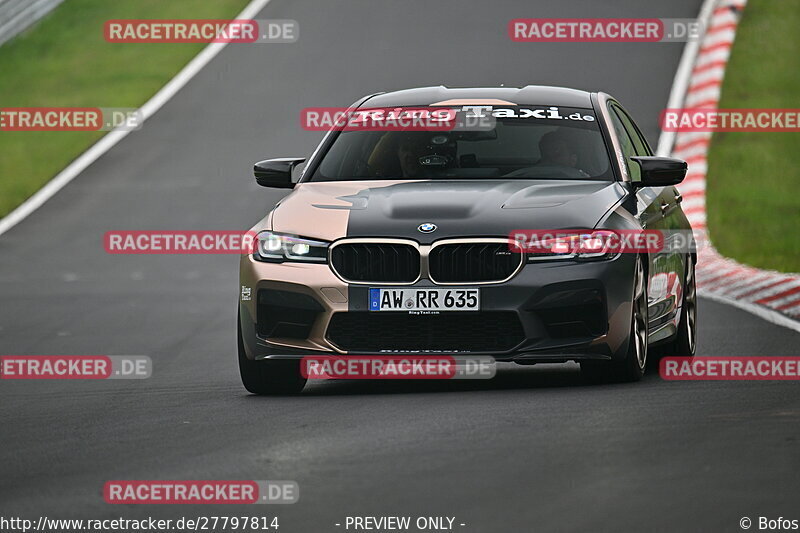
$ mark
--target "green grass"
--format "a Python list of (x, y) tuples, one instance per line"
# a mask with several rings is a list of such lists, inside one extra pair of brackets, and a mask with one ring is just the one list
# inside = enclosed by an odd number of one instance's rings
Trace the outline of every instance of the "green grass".
[[(712, 241), (722, 254), (753, 266), (787, 272), (800, 272), (800, 133), (755, 132), (751, 133), (714, 133), (710, 152), (707, 191), (708, 226)], [(738, 30), (723, 86), (720, 108), (800, 108), (800, 2), (781, 0), (759, 0), (748, 2)]]
[[(202, 44), (108, 44), (103, 37), (103, 23), (109, 19), (227, 19), (235, 17), (248, 2), (241, 0), (70, 0), (61, 4), (43, 20), (0, 48), (0, 107), (45, 107), (56, 106), (99, 107), (140, 107), (206, 45)], [(16, 132), (0, 131), (0, 218), (15, 208), (102, 136), (105, 132)]]

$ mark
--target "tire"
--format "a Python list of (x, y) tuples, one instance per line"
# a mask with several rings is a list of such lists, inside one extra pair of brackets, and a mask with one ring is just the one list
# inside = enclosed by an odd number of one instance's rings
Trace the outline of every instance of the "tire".
[(690, 256), (687, 260), (687, 268), (684, 283), (683, 299), (678, 329), (675, 339), (671, 342), (663, 347), (662, 354), (666, 356), (673, 356), (694, 357), (696, 350), (697, 314), (697, 298), (696, 289), (695, 266)]
[(245, 389), (254, 394), (267, 395), (279, 395), (298, 394), (303, 388), (307, 380), (300, 374), (300, 359), (286, 359), (254, 361), (247, 358), (242, 337), (240, 319), (237, 324), (238, 350), (238, 360), (241, 379)]
[(634, 276), (634, 287), (632, 304), (631, 325), (628, 343), (624, 359), (610, 362), (589, 361), (581, 362), (581, 372), (586, 379), (591, 382), (631, 382), (640, 380), (644, 374), (647, 362), (649, 336), (648, 327), (648, 302), (647, 279), (641, 257), (637, 257)]

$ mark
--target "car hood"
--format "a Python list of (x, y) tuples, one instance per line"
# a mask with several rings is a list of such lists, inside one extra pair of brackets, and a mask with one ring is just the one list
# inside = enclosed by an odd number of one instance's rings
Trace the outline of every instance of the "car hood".
[[(390, 237), (411, 238), (424, 243), (448, 237), (475, 236), (506, 236), (514, 229), (541, 229), (593, 228), (607, 211), (625, 196), (625, 189), (617, 182), (581, 180), (461, 180), (390, 181), (382, 180), (302, 183), (278, 204), (271, 217), (271, 230), (328, 240), (344, 237)], [(417, 228), (421, 223), (434, 223), (437, 227), (436, 231), (426, 234), (419, 232)]]

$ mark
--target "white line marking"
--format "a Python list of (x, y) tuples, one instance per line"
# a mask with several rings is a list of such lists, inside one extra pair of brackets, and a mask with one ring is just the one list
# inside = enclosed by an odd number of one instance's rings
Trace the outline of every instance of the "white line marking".
[[(683, 107), (686, 92), (702, 38), (696, 40), (690, 40), (685, 45), (673, 83), (668, 101), (667, 108), (676, 109)], [(669, 156), (675, 140), (676, 132), (662, 132), (659, 138), (656, 154), (663, 156)], [(698, 18), (702, 23), (703, 28), (709, 27), (709, 23), (716, 0), (704, 0)]]
[(791, 319), (778, 312), (744, 301), (731, 298), (720, 294), (708, 292), (698, 288), (698, 296), (714, 301), (734, 306), (757, 316), (771, 323), (788, 328), (800, 333), (800, 322)]
[[(130, 132), (119, 127), (105, 135), (17, 208), (0, 220), (0, 236), (31, 214), (104, 154), (126, 136)], [(165, 104), (219, 53), (229, 43), (210, 43), (158, 92), (140, 108), (144, 122)], [(252, 0), (235, 19), (253, 19), (271, 0)]]

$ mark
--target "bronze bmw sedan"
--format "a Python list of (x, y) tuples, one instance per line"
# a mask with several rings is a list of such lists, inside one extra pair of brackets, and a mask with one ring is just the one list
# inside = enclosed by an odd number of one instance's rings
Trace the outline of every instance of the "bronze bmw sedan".
[(455, 119), (445, 127), (395, 128), (332, 127), (295, 180), (292, 171), (306, 160), (290, 158), (265, 160), (255, 165), (256, 180), (263, 186), (294, 189), (251, 230), (257, 234), (254, 250), (241, 258), (238, 345), (240, 374), (247, 391), (260, 394), (300, 392), (306, 381), (299, 370), (302, 356), (317, 355), (457, 354), (525, 364), (576, 361), (590, 379), (639, 380), (644, 373), (650, 346), (661, 345), (672, 355), (694, 355), (696, 308), (693, 246), (663, 246), (626, 253), (621, 249), (576, 247), (570, 236), (557, 236), (532, 252), (513, 236), (546, 231), (577, 231), (581, 243), (596, 242), (602, 236), (649, 231), (692, 233), (675, 186), (685, 177), (686, 162), (656, 156), (628, 112), (610, 95), (563, 88), (530, 86), (522, 88), (422, 88), (370, 95), (351, 105), (350, 111), (444, 109)]

